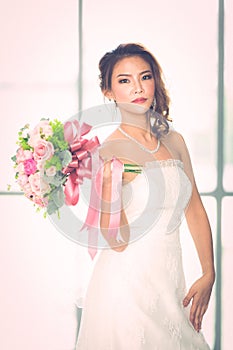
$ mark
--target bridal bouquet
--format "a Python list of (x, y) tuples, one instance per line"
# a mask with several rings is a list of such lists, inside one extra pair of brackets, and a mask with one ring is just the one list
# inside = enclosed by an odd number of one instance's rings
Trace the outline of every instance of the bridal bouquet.
[[(32, 130), (28, 124), (19, 130), (17, 143), (18, 147), (15, 155), (12, 158), (14, 165), (16, 181), (27, 198), (31, 200), (38, 209), (44, 208), (45, 212), (44, 215), (56, 213), (59, 215), (59, 210), (64, 204), (69, 205), (76, 205), (79, 199), (79, 187), (83, 182), (85, 177), (91, 179), (89, 206), (86, 218), (81, 230), (87, 228), (88, 232), (89, 252), (92, 258), (95, 256), (98, 243), (98, 226), (101, 204), (101, 193), (102, 189), (104, 160), (99, 156), (99, 148), (100, 144), (97, 135), (88, 140), (84, 136), (89, 132), (92, 127), (84, 122), (81, 126), (77, 120), (69, 121), (63, 124), (56, 119), (52, 121), (48, 119), (42, 119)], [(116, 237), (120, 222), (121, 202), (120, 197), (117, 193), (121, 193), (122, 177), (123, 172), (130, 172), (141, 173), (141, 167), (134, 164), (124, 164), (114, 156), (112, 160), (111, 212), (109, 226), (109, 234)]]
[(28, 124), (21, 128), (18, 134), (18, 139), (17, 144), (19, 147), (16, 153), (12, 158), (15, 170), (15, 177), (20, 188), (29, 199), (36, 205), (38, 209), (45, 208), (45, 214), (59, 213), (59, 209), (65, 203), (69, 205), (74, 205), (78, 202), (79, 196), (79, 186), (83, 181), (84, 177), (91, 177), (91, 166), (90, 157), (92, 152), (99, 144), (97, 137), (87, 141), (83, 136), (91, 129), (90, 125), (83, 123), (81, 128), (77, 120), (63, 124), (56, 119), (52, 121), (48, 119), (42, 119), (32, 131)]

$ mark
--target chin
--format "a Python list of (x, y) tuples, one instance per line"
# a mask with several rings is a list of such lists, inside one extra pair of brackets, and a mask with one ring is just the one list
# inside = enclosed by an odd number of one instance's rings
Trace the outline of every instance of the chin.
[(129, 113), (132, 114), (140, 115), (144, 115), (148, 112), (149, 108), (148, 106), (145, 106), (145, 104), (141, 105), (143, 104), (130, 103), (126, 103), (120, 102), (122, 103), (117, 103), (118, 108), (119, 106), (120, 111), (124, 111)]

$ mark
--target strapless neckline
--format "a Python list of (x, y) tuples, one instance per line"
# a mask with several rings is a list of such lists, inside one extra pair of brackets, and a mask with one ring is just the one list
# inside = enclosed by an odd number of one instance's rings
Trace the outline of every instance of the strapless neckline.
[(142, 166), (146, 168), (159, 167), (176, 166), (180, 166), (183, 170), (184, 166), (183, 162), (179, 159), (168, 158), (170, 159), (166, 159), (158, 160), (157, 159), (150, 161), (146, 161), (144, 166)]
[(183, 162), (179, 159), (168, 158), (170, 159), (158, 160), (146, 161), (144, 165), (141, 166), (142, 170), (143, 169), (141, 173), (137, 174), (133, 179), (123, 184), (123, 188), (133, 183), (137, 180), (145, 176), (144, 172), (148, 169), (157, 168), (161, 168), (177, 166), (181, 168), (183, 171), (184, 173), (184, 166)]

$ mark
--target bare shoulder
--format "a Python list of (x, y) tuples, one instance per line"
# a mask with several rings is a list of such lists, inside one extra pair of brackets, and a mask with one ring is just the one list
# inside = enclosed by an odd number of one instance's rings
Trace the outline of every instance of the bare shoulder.
[(117, 141), (121, 140), (121, 142), (124, 138), (123, 139), (122, 135), (119, 130), (117, 130), (117, 129), (113, 132), (104, 140), (99, 149), (99, 153), (101, 157), (105, 160), (109, 160), (112, 159), (113, 156), (119, 156), (122, 152), (121, 147), (122, 149), (122, 145)]
[(180, 159), (184, 151), (185, 148), (186, 150), (186, 146), (185, 141), (181, 133), (178, 132), (174, 130), (170, 130), (169, 132), (163, 139), (164, 144), (173, 152), (170, 153), (173, 153), (179, 156)]
[(164, 137), (164, 140), (167, 140), (171, 142), (175, 142), (184, 143), (184, 138), (181, 133), (178, 132), (174, 130), (170, 130), (168, 134)]

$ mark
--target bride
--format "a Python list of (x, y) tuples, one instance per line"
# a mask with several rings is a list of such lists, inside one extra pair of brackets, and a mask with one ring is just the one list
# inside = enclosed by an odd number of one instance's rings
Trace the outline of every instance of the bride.
[[(195, 350), (205, 350), (209, 348), (201, 331), (202, 319), (207, 309), (215, 277), (211, 231), (208, 219), (195, 183), (188, 151), (182, 136), (170, 128), (169, 119), (169, 98), (163, 82), (161, 68), (152, 54), (142, 46), (137, 44), (123, 44), (103, 56), (99, 64), (100, 71), (101, 89), (105, 97), (114, 101), (121, 113), (121, 125), (105, 140), (99, 151), (104, 161), (104, 169), (100, 226), (101, 232), (108, 245), (108, 249), (103, 249), (100, 253), (87, 289), (76, 350)], [(179, 235), (179, 227), (184, 214), (197, 250), (202, 270), (202, 276), (186, 291), (182, 262), (182, 254)], [(124, 164), (121, 192), (121, 206), (119, 227), (120, 231), (116, 237), (110, 233), (110, 225), (113, 178), (111, 162), (114, 156)]]

